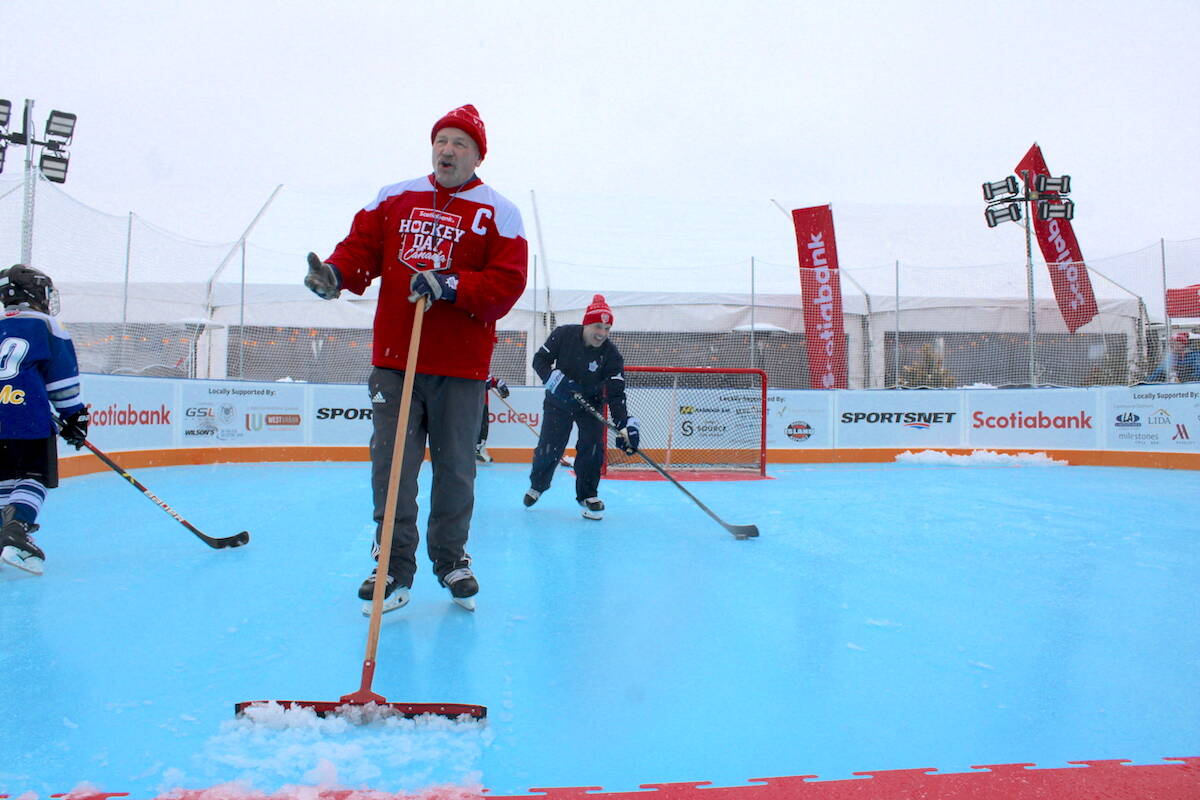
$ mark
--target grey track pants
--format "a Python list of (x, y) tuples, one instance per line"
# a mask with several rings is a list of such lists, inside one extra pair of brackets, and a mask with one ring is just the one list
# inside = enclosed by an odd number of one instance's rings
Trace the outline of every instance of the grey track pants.
[[(389, 571), (401, 585), (411, 586), (417, 567), (415, 554), (419, 540), (417, 525), (418, 476), (428, 442), (431, 457), (432, 481), (426, 535), (426, 550), (438, 577), (471, 562), (466, 550), (473, 509), (476, 468), (475, 449), (483, 406), (485, 381), (417, 373), (415, 379), (400, 477)], [(404, 376), (404, 372), (374, 367), (367, 385), (373, 405), (373, 433), (370, 444), (375, 527), (375, 556), (380, 541)]]

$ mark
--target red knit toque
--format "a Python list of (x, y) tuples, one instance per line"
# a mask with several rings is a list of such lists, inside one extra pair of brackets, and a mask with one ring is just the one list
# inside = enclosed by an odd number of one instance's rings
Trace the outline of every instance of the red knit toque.
[(603, 323), (611, 325), (613, 322), (613, 314), (611, 309), (606, 302), (604, 296), (600, 294), (595, 294), (592, 303), (588, 306), (585, 312), (582, 323), (585, 326), (595, 323)]
[(468, 134), (476, 143), (482, 161), (487, 151), (487, 146), (485, 126), (477, 111), (473, 105), (466, 104), (449, 112), (436, 122), (431, 132), (431, 143), (436, 137), (438, 131), (443, 128), (450, 127), (459, 128)]

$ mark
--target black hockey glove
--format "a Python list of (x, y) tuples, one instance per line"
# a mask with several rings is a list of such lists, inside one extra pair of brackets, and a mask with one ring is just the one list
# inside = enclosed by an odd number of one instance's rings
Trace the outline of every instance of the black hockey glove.
[(575, 382), (568, 378), (559, 370), (555, 369), (551, 373), (545, 383), (546, 393), (559, 402), (565, 404), (573, 404), (574, 395), (581, 391), (581, 387)]
[(618, 432), (615, 438), (615, 443), (617, 447), (623, 450), (629, 455), (635, 454), (638, 450), (640, 442), (639, 421), (634, 417), (630, 417), (626, 422), (622, 429)]
[(89, 424), (88, 410), (84, 409), (62, 418), (61, 423), (60, 434), (63, 439), (77, 450), (84, 446)]
[(328, 300), (336, 299), (341, 294), (341, 283), (340, 276), (335, 267), (327, 262), (322, 262), (315, 253), (310, 252), (307, 257), (308, 265), (308, 272), (304, 280), (304, 285), (321, 298)]
[(507, 399), (510, 394), (510, 389), (503, 379), (494, 377), (490, 377), (488, 381), (488, 388), (494, 389), (501, 399)]
[(456, 300), (458, 281), (457, 275), (428, 270), (415, 273), (410, 280), (410, 287), (412, 291), (408, 299), (413, 303), (418, 302), (421, 298), (425, 298), (427, 311), (437, 299), (452, 303)]

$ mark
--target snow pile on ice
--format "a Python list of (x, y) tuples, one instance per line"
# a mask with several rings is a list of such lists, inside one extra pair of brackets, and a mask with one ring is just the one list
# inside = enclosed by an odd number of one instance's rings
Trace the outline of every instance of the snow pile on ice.
[(936, 465), (970, 466), (1065, 466), (1069, 462), (1052, 459), (1044, 452), (1011, 454), (1003, 454), (986, 450), (977, 450), (965, 455), (957, 455), (935, 450), (926, 450), (918, 452), (906, 451), (895, 456), (896, 463)]
[(169, 774), (162, 789), (177, 797), (187, 797), (190, 793), (177, 787), (199, 784), (209, 769), (227, 777), (231, 767), (239, 771), (235, 783), (220, 786), (222, 797), (235, 796), (252, 800), (266, 792), (273, 796), (313, 796), (325, 791), (372, 788), (374, 797), (387, 797), (387, 791), (440, 798), (477, 797), (482, 790), (481, 758), (493, 737), (486, 724), (464, 718), (458, 721), (432, 715), (409, 719), (398, 716), (383, 716), (370, 707), (347, 709), (347, 713), (319, 717), (308, 709), (267, 705), (248, 708), (245, 716), (222, 723), (219, 733), (206, 742), (195, 774)]

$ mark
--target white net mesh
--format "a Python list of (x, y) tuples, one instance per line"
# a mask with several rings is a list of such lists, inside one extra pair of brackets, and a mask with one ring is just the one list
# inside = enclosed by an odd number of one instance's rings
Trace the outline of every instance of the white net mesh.
[[(625, 367), (626, 392), (629, 413), (640, 421), (640, 450), (664, 468), (691, 471), (747, 471), (765, 475), (766, 374), (760, 370), (737, 369), (649, 367), (640, 365)], [(629, 455), (614, 446), (610, 441), (605, 460), (605, 472), (653, 471), (653, 467), (637, 455)]]

